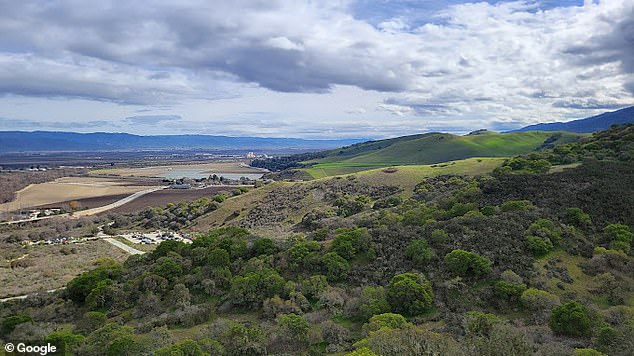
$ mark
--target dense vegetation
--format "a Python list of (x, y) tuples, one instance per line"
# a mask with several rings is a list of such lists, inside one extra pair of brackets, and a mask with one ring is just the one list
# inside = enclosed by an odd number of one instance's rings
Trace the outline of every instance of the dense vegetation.
[[(441, 176), (422, 179), (408, 195), (387, 183), (377, 186), (364, 185), (355, 177), (292, 184), (268, 193), (262, 203), (228, 225), (200, 234), (191, 245), (172, 241), (163, 242), (151, 253), (131, 257), (122, 265), (110, 260), (100, 261), (96, 268), (75, 278), (62, 293), (41, 295), (2, 305), (0, 311), (2, 340), (50, 340), (79, 355), (155, 354), (160, 355), (261, 355), (265, 354), (436, 355), (630, 355), (634, 347), (634, 260), (632, 247), (634, 219), (634, 163), (629, 156), (634, 140), (631, 125), (600, 133), (571, 145), (548, 148), (538, 157), (518, 157), (508, 161), (505, 168), (490, 176)], [(309, 212), (282, 237), (255, 233), (257, 228), (282, 225), (293, 212), (302, 211), (303, 199), (318, 199), (325, 208)], [(570, 163), (583, 160), (582, 165), (550, 174), (544, 169), (513, 169), (512, 162), (522, 160), (556, 163), (567, 150), (575, 154)]]

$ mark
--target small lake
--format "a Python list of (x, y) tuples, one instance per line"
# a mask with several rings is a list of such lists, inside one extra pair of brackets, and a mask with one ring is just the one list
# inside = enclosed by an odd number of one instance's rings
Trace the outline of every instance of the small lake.
[(178, 179), (185, 178), (198, 179), (207, 178), (213, 174), (227, 179), (238, 180), (242, 177), (255, 180), (261, 178), (263, 175), (263, 173), (229, 173), (215, 172), (209, 173), (207, 169), (187, 168), (174, 168), (157, 175), (159, 177), (169, 179)]

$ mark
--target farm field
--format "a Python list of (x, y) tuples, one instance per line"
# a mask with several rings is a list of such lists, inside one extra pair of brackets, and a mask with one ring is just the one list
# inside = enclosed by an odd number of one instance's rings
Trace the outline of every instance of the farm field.
[(243, 162), (209, 162), (211, 163), (191, 164), (169, 165), (142, 167), (118, 168), (106, 169), (102, 169), (91, 171), (92, 174), (115, 175), (125, 177), (156, 177), (170, 175), (175, 171), (192, 171), (201, 174), (209, 175), (221, 173), (236, 174), (254, 174), (261, 173), (260, 170), (243, 165)]
[(26, 208), (89, 198), (102, 197), (121, 195), (129, 195), (149, 188), (154, 185), (148, 182), (146, 185), (137, 181), (130, 181), (123, 179), (111, 179), (91, 177), (64, 177), (51, 182), (30, 185), (17, 192), (16, 199), (8, 203), (0, 204), (0, 211), (13, 211)]
[[(0, 298), (27, 294), (43, 290), (50, 290), (62, 287), (79, 274), (91, 268), (98, 259), (108, 257), (122, 262), (128, 257), (127, 253), (105, 241), (97, 240), (78, 244), (68, 245), (34, 246), (25, 249), (19, 246), (11, 248), (7, 247), (0, 250), (0, 293)], [(16, 267), (11, 268), (10, 260), (23, 256)]]
[(230, 190), (235, 188), (224, 186), (219, 186), (217, 187), (211, 187), (200, 189), (177, 190), (171, 189), (166, 189), (153, 192), (138, 198), (124, 205), (108, 211), (108, 213), (120, 213), (122, 214), (138, 212), (148, 207), (159, 207), (167, 205), (169, 203), (176, 203), (184, 201), (191, 201), (203, 197), (211, 197), (221, 192)]

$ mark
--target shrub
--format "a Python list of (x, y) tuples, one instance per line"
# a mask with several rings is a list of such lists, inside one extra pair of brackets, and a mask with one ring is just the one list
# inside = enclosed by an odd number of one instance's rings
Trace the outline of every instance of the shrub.
[(277, 322), (278, 329), (281, 337), (289, 341), (304, 343), (308, 341), (308, 332), (310, 328), (309, 322), (302, 317), (293, 313), (289, 314), (284, 314), (279, 316)]
[(433, 294), (431, 286), (431, 282), (425, 279), (422, 275), (413, 273), (403, 273), (405, 274), (395, 275), (388, 286), (386, 293), (387, 300), (394, 312), (407, 315), (418, 315), (423, 313), (431, 308), (433, 299)]
[(326, 277), (322, 275), (314, 275), (306, 279), (301, 281), (300, 288), (304, 295), (309, 298), (315, 298), (322, 292), (327, 289), (329, 285)]
[(84, 336), (76, 334), (66, 331), (61, 331), (52, 333), (47, 336), (45, 341), (54, 345), (61, 351), (66, 355), (72, 355), (74, 349), (78, 347), (83, 341), (85, 338)]
[(253, 250), (256, 256), (263, 255), (270, 255), (274, 253), (276, 249), (275, 244), (272, 239), (266, 238), (259, 238), (261, 239), (256, 239), (253, 243)]
[(559, 297), (546, 291), (533, 288), (530, 288), (522, 293), (520, 299), (524, 307), (531, 311), (533, 320), (539, 323), (544, 322), (554, 307), (560, 304)]
[(443, 243), (448, 239), (448, 235), (447, 232), (441, 229), (437, 229), (433, 231), (431, 235), (431, 239), (432, 243)]
[(332, 250), (349, 261), (351, 259), (359, 253), (366, 251), (368, 247), (369, 235), (367, 230), (363, 228), (356, 228), (358, 229), (353, 229), (341, 231), (333, 241), (332, 244)]
[(336, 281), (345, 278), (350, 269), (350, 265), (345, 259), (334, 252), (331, 252), (326, 254), (322, 257), (321, 261), (326, 277), (331, 281)]
[(591, 220), (589, 215), (579, 208), (567, 208), (565, 211), (565, 220), (569, 223), (576, 226), (585, 226), (591, 224)]
[(28, 322), (32, 322), (32, 318), (27, 315), (13, 315), (4, 318), (0, 326), (0, 335), (7, 335), (13, 331), (17, 325)]
[(83, 303), (91, 292), (94, 289), (104, 281), (117, 279), (123, 273), (123, 268), (121, 264), (111, 259), (103, 259), (98, 262), (98, 267), (90, 271), (83, 273), (69, 282), (66, 291), (70, 299), (78, 303)]
[(526, 200), (510, 200), (512, 201), (507, 201), (503, 203), (500, 207), (500, 210), (503, 212), (526, 211), (534, 208), (533, 204), (530, 201)]
[(159, 349), (160, 350), (155, 351), (155, 356), (168, 356), (177, 355), (198, 356), (202, 356), (207, 355), (198, 344), (194, 340), (186, 339), (171, 346)]
[(529, 248), (534, 256), (540, 257), (545, 255), (553, 249), (553, 245), (549, 239), (536, 236), (529, 236), (526, 238)]
[(468, 335), (472, 335), (483, 336), (487, 337), (491, 335), (490, 334), (495, 324), (501, 321), (495, 314), (478, 312), (477, 311), (473, 311), (466, 313), (465, 317), (466, 325), (465, 329), (466, 329)]
[(465, 277), (473, 275), (477, 277), (489, 273), (491, 270), (491, 262), (487, 257), (481, 256), (475, 253), (458, 249), (451, 252), (445, 256), (444, 260), (447, 267), (452, 273)]
[(265, 355), (266, 353), (265, 336), (262, 330), (256, 327), (250, 328), (240, 324), (233, 322), (222, 334), (222, 342), (228, 355)]
[(524, 283), (511, 281), (503, 279), (499, 280), (495, 283), (495, 290), (498, 295), (503, 298), (509, 300), (515, 300), (519, 298), (522, 293), (526, 290), (526, 286)]
[(283, 278), (274, 270), (270, 269), (264, 269), (260, 271), (247, 273), (245, 276), (235, 276), (232, 280), (230, 293), (231, 299), (234, 304), (246, 306), (258, 304), (264, 300), (282, 292), (285, 282)]
[(406, 256), (416, 265), (420, 267), (425, 265), (429, 261), (435, 257), (435, 253), (429, 246), (425, 240), (412, 240), (408, 246), (405, 252)]
[(366, 320), (370, 319), (374, 315), (390, 312), (390, 306), (386, 298), (386, 294), (384, 288), (379, 286), (380, 287), (367, 287), (363, 288), (360, 299), (359, 304), (359, 313), (362, 318)]
[(371, 317), (369, 321), (364, 327), (364, 328), (368, 333), (377, 331), (382, 328), (387, 328), (398, 329), (414, 325), (408, 322), (401, 314), (387, 313), (383, 314), (375, 315)]
[(208, 264), (213, 267), (225, 267), (229, 266), (230, 262), (230, 257), (227, 251), (223, 249), (218, 248), (213, 250), (209, 253), (208, 260)]
[(590, 334), (591, 328), (591, 321), (587, 309), (581, 304), (575, 301), (571, 301), (553, 309), (549, 323), (549, 325), (555, 333), (572, 336), (586, 336)]

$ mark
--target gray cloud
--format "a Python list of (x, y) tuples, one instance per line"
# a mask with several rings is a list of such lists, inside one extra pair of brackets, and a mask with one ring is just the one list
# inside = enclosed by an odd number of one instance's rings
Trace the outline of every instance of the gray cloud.
[(626, 73), (634, 73), (634, 3), (627, 4), (618, 12), (611, 13), (610, 16), (603, 16), (597, 19), (604, 24), (601, 33), (593, 34), (583, 43), (570, 45), (566, 52), (575, 56), (575, 62), (582, 64), (597, 64), (613, 62), (619, 62)]
[(15, 119), (0, 117), (0, 127), (10, 127), (14, 130), (65, 130), (74, 131), (88, 129), (96, 129), (108, 127), (113, 128), (113, 122), (100, 120), (92, 121), (58, 122), (60, 121), (50, 122), (35, 120), (29, 120)]
[(594, 99), (577, 99), (559, 100), (554, 102), (552, 106), (561, 108), (584, 109), (618, 109), (623, 107), (623, 105), (612, 101), (608, 102), (602, 102), (598, 100)]

